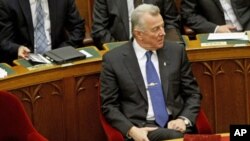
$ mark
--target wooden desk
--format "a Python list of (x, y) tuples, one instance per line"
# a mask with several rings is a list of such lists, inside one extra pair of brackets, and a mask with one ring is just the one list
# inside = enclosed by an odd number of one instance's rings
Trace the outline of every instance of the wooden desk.
[(64, 66), (59, 65), (43, 67), (38, 67), (31, 70), (22, 66), (15, 66), (17, 73), (13, 74), (6, 78), (0, 80), (0, 86), (1, 90), (8, 90), (20, 98), (23, 103), (28, 114), (37, 130), (51, 141), (101, 141), (105, 140), (105, 136), (101, 127), (101, 124), (99, 120), (98, 92), (99, 76), (101, 68), (101, 55), (99, 57), (78, 61), (68, 65)]
[[(230, 124), (250, 124), (250, 69), (250, 43), (246, 44), (240, 47), (232, 47), (235, 45), (218, 47), (219, 46), (211, 47), (200, 47), (200, 40), (188, 41), (190, 40), (185, 39), (188, 43), (187, 50), (188, 56), (192, 63), (192, 68), (202, 92), (203, 95), (202, 106), (213, 128), (216, 133), (229, 132), (229, 128)], [(199, 39), (199, 34), (196, 39)]]
[[(223, 133), (218, 135), (221, 135), (221, 141), (229, 141), (230, 140), (230, 136), (229, 133)], [(167, 141), (182, 141), (185, 139), (181, 138), (176, 139), (166, 140)]]
[(219, 46), (210, 46), (202, 47), (201, 44), (200, 38), (204, 38), (204, 36), (202, 33), (201, 35), (197, 35), (197, 40), (189, 40), (187, 36), (183, 36), (183, 37), (186, 42), (187, 46), (187, 50), (189, 58), (192, 62), (203, 61), (213, 60), (232, 59), (245, 58), (249, 58), (250, 54), (250, 50), (249, 49), (250, 43), (246, 43), (245, 40), (243, 44), (239, 43), (238, 45), (232, 44), (223, 45)]
[[(37, 129), (51, 141), (105, 141), (105, 136), (98, 118), (98, 92), (97, 88), (98, 84), (99, 76), (101, 69), (101, 56), (96, 58), (88, 59), (74, 63), (69, 66), (50, 66), (43, 68), (39, 68), (29, 71), (27, 68), (20, 66), (13, 67), (16, 73), (4, 79), (0, 79), (0, 89), (10, 91), (19, 97), (22, 101), (33, 123)], [(192, 64), (192, 68), (199, 84), (203, 95), (202, 106), (215, 132), (218, 133), (229, 132), (229, 124), (250, 124), (250, 60), (250, 46), (240, 47), (214, 47), (206, 48), (200, 47), (199, 40), (189, 42), (187, 49), (188, 56)]]

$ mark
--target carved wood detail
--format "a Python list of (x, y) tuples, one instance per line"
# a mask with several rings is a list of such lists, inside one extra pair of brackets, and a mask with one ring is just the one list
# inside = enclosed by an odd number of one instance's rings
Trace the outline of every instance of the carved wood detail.
[[(246, 96), (245, 99), (246, 104), (250, 105), (249, 100), (250, 102), (249, 98), (250, 99), (249, 89), (250, 87), (249, 87), (250, 67), (250, 60), (248, 59), (237, 59), (239, 60), (234, 60), (238, 68), (236, 68), (235, 72), (238, 73), (242, 74), (244, 78), (244, 82), (245, 92), (246, 93), (245, 96)], [(250, 107), (248, 106), (246, 106), (247, 124), (248, 123), (250, 123)]]

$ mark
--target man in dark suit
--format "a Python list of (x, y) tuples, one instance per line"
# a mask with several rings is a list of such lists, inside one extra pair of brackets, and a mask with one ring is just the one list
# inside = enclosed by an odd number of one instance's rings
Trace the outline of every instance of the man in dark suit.
[[(19, 57), (24, 58), (28, 57), (29, 52), (34, 52), (35, 48), (34, 33), (36, 24), (36, 6), (38, 2), (34, 0), (0, 0), (0, 62), (6, 62), (11, 63), (15, 59)], [(49, 50), (61, 47), (71, 45), (69, 46), (79, 47), (83, 46), (83, 40), (85, 33), (84, 24), (84, 20), (80, 16), (76, 7), (74, 0), (41, 0), (41, 5), (44, 11), (44, 21), (47, 47), (48, 45)]]
[[(130, 16), (135, 4), (132, 2), (135, 0), (95, 0), (94, 7), (93, 17), (92, 36), (96, 44), (100, 48), (103, 43), (118, 41), (128, 41), (131, 37), (131, 33)], [(179, 27), (180, 17), (177, 11), (176, 6), (173, 0), (140, 0), (144, 3), (152, 4), (156, 5), (160, 8), (162, 16), (164, 20), (166, 32), (166, 39), (173, 40), (178, 42), (182, 42), (180, 35)]]
[[(103, 60), (103, 69), (101, 73), (101, 89), (102, 111), (107, 120), (113, 127), (117, 129), (126, 137), (138, 141), (155, 141), (183, 137), (183, 133), (189, 133), (194, 131), (195, 120), (200, 108), (201, 96), (196, 80), (193, 75), (191, 69), (184, 47), (174, 42), (164, 42), (165, 33), (164, 28), (164, 22), (162, 18), (158, 7), (150, 4), (142, 4), (133, 11), (131, 19), (134, 39), (123, 45), (112, 50), (104, 55)], [(153, 101), (156, 97), (152, 96), (150, 88), (154, 85), (161, 89), (163, 94), (158, 95), (164, 97), (160, 100), (166, 101), (163, 107), (163, 112), (158, 115), (155, 115), (160, 107), (156, 107)], [(159, 83), (149, 82), (149, 78), (153, 73), (148, 76), (149, 71), (147, 67), (148, 63), (146, 55), (150, 51), (152, 55), (152, 61), (157, 72), (157, 78), (160, 78)], [(162, 114), (166, 115), (165, 116), (163, 124), (158, 121), (156, 117)]]
[(250, 1), (248, 0), (182, 0), (181, 11), (183, 22), (196, 32), (199, 33), (215, 33), (213, 32), (222, 33), (228, 32), (243, 31), (250, 30), (250, 15), (249, 17), (250, 9)]

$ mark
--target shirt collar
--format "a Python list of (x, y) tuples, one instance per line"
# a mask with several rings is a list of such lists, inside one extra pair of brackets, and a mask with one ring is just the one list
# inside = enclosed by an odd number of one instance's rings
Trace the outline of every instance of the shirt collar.
[[(138, 59), (142, 59), (145, 55), (145, 54), (148, 50), (145, 49), (139, 45), (135, 38), (134, 37), (133, 44), (133, 45), (136, 55)], [(156, 51), (151, 51), (154, 53), (151, 55), (156, 55)]]

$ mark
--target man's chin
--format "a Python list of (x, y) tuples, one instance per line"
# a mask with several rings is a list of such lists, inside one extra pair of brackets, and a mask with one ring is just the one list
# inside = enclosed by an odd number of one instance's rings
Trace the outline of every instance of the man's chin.
[(164, 44), (163, 42), (158, 44), (158, 48), (162, 48)]

